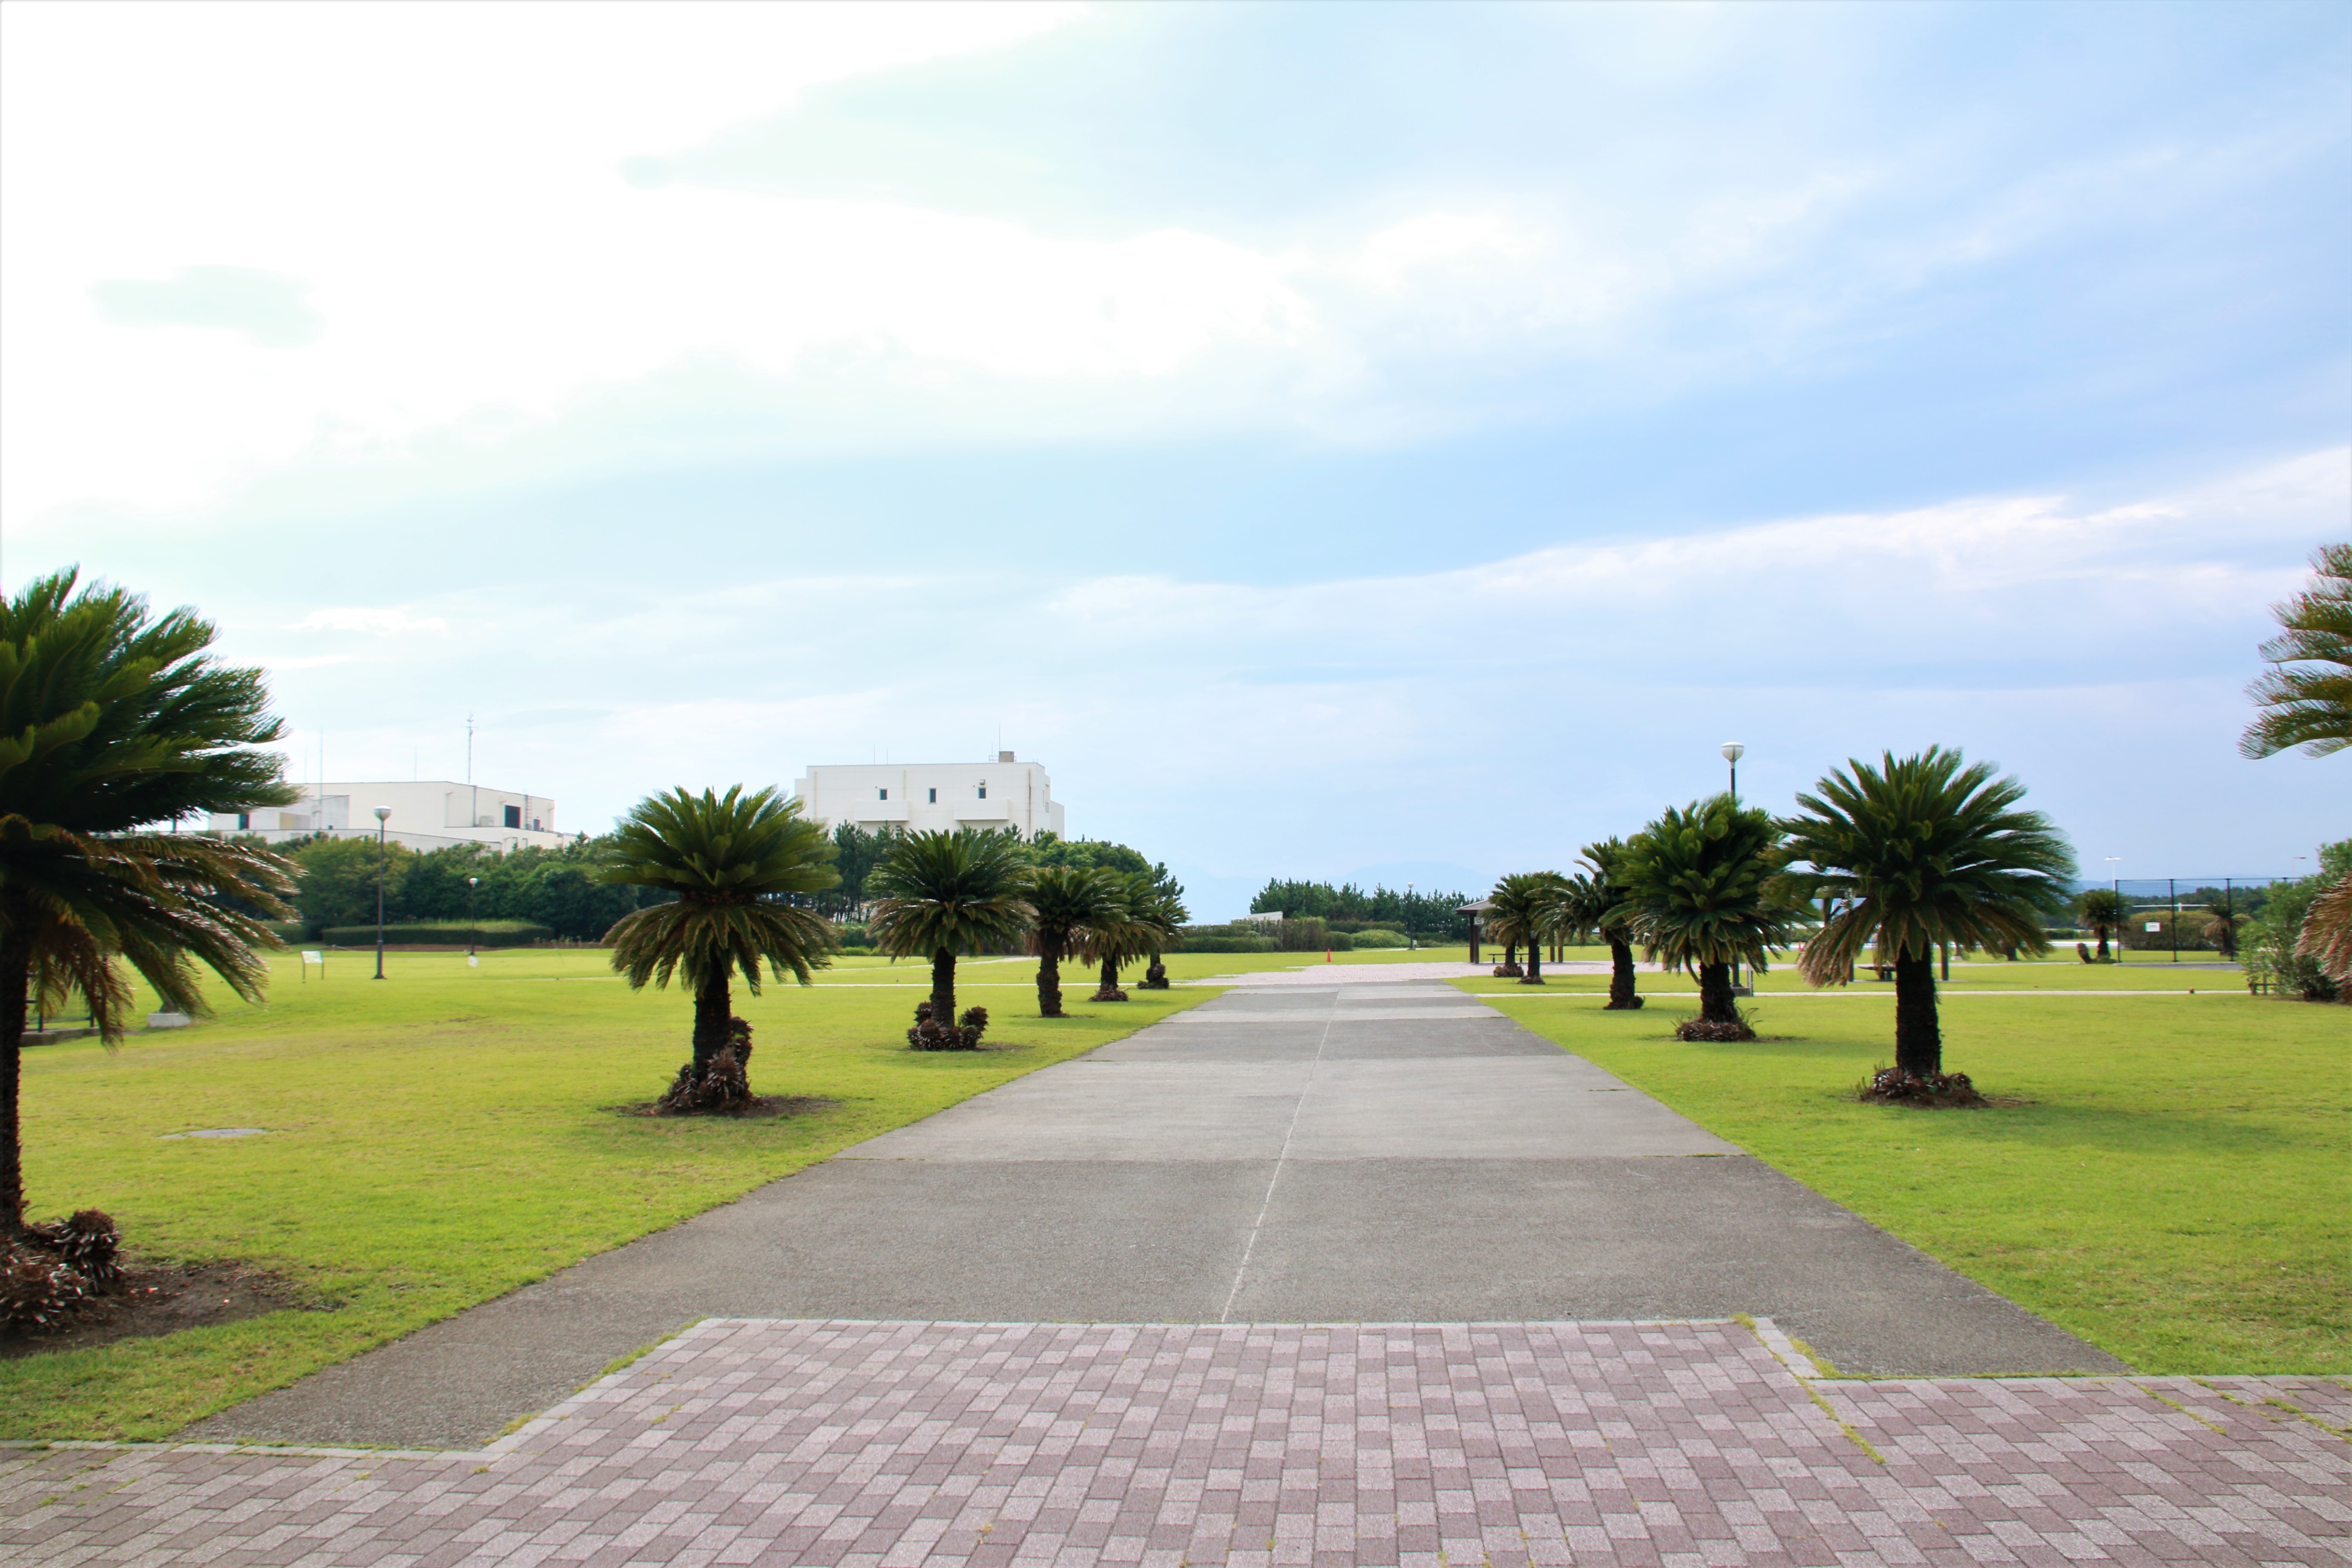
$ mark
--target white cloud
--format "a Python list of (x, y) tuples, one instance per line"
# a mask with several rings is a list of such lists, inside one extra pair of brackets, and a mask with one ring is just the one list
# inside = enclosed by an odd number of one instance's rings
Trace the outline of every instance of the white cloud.
[(386, 636), (415, 632), (446, 630), (446, 621), (438, 616), (416, 616), (404, 607), (374, 607), (354, 606), (317, 609), (286, 629), (302, 631), (344, 631)]

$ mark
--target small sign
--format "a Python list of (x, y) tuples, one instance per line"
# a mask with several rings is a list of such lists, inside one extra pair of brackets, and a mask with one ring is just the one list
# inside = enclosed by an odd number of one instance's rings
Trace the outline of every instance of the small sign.
[(469, 967), (478, 967), (478, 957), (475, 955), (469, 955), (467, 960)]
[(316, 964), (323, 967), (324, 962), (323, 951), (304, 950), (301, 953), (301, 960), (305, 965)]
[(2148, 932), (2160, 932), (2163, 928), (2161, 921), (2151, 921), (2145, 923), (2145, 930)]

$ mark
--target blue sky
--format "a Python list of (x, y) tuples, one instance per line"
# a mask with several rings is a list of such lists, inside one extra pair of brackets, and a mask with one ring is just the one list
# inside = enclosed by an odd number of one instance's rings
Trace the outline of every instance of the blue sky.
[(2254, 649), (2315, 545), (2352, 530), (2352, 367), (2344, 257), (2352, 253), (2352, 23), (2340, 6), (250, 6), (16, 5), (0, 13), (0, 566), (9, 584), (67, 561), (219, 618), (231, 653), (268, 665), (306, 777), (323, 737), (330, 776), (456, 776), (471, 710), (482, 781), (555, 796), (565, 825), (593, 829), (655, 787), (790, 780), (808, 762), (974, 758), (1002, 744), (1047, 764), (1076, 832), (1127, 839), (1176, 867), (1204, 915), (1234, 913), (1267, 876), (1383, 876), (1477, 887), (1718, 785), (1720, 741), (1744, 741), (1743, 795), (1779, 805), (1845, 756), (1946, 742), (2017, 772), (2096, 872), (2280, 873), (2347, 826), (2345, 762), (2236, 757)]

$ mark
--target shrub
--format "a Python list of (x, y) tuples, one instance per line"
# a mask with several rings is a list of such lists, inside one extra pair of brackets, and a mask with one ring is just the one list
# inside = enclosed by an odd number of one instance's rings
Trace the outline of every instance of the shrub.
[(1278, 950), (1276, 942), (1254, 927), (1186, 927), (1165, 951), (1195, 953), (1271, 952)]
[(1747, 1013), (1735, 1010), (1737, 1016), (1731, 1020), (1712, 1021), (1697, 1016), (1682, 1019), (1675, 1026), (1675, 1037), (1679, 1041), (1730, 1043), (1755, 1041), (1758, 1037)]
[(955, 1026), (936, 1022), (930, 1002), (927, 1000), (917, 1005), (914, 1026), (906, 1032), (910, 1048), (927, 1051), (977, 1050), (989, 1021), (986, 1008), (976, 1005), (965, 1010)]
[[(386, 943), (465, 945), (470, 941), (482, 947), (522, 946), (552, 940), (554, 933), (549, 926), (512, 920), (484, 920), (477, 925), (462, 921), (410, 921), (385, 925), (383, 937)], [(377, 927), (370, 925), (326, 927), (319, 935), (325, 943), (341, 946), (372, 946), (376, 942)]]
[(1938, 1072), (1914, 1076), (1894, 1068), (1881, 1068), (1857, 1090), (1857, 1098), (1866, 1102), (1904, 1104), (1941, 1108), (1984, 1108), (1990, 1103), (1973, 1086), (1967, 1074)]
[(1372, 928), (1354, 932), (1353, 944), (1357, 950), (1401, 950), (1409, 946), (1408, 938), (1404, 933), (1381, 928)]

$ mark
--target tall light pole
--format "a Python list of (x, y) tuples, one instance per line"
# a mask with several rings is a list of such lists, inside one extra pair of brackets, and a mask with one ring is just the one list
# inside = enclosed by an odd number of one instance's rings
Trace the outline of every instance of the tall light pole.
[(1413, 882), (1409, 880), (1407, 886), (1407, 900), (1405, 910), (1405, 917), (1408, 929), (1408, 951), (1417, 951), (1413, 923)]
[(385, 906), (386, 825), (391, 813), (388, 807), (377, 806), (373, 813), (379, 823), (378, 900), (375, 979), (383, 979)]
[(2114, 915), (2116, 938), (2114, 962), (2119, 964), (2124, 963), (2126, 919), (2120, 898), (2119, 864), (2121, 857), (2110, 856), (2104, 858), (2111, 869), (2111, 889), (2115, 900)]
[(477, 895), (479, 880), (478, 876), (469, 876), (467, 879), (468, 889), (469, 943), (468, 947), (469, 967), (477, 963), (476, 947), (478, 936)]
[[(1720, 748), (1720, 753), (1727, 763), (1729, 771), (1729, 797), (1732, 806), (1736, 809), (1738, 805), (1737, 787), (1737, 765), (1745, 750), (1744, 744), (1739, 742), (1724, 742)], [(1740, 965), (1736, 956), (1731, 963), (1730, 982), (1736, 991), (1740, 982)]]

